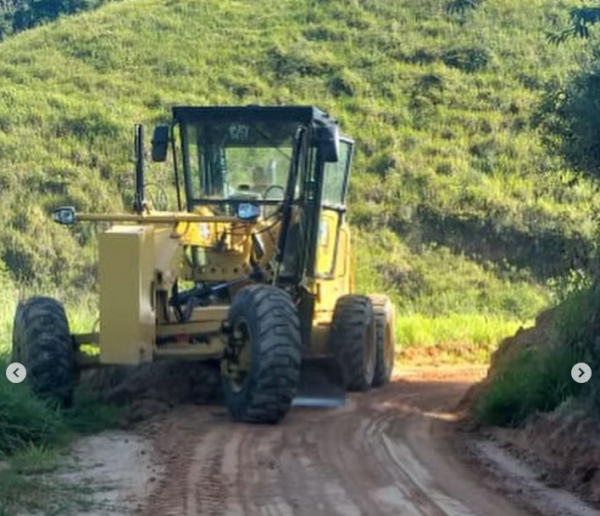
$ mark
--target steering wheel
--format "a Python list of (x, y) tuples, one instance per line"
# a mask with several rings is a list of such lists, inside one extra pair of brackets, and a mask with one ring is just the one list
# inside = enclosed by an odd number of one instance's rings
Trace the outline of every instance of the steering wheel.
[[(268, 197), (270, 192), (276, 190), (280, 190), (282, 195), (282, 201), (285, 197), (285, 188), (279, 185), (269, 185), (271, 186), (267, 187), (264, 193), (263, 197), (265, 200), (269, 200)], [(272, 199), (275, 200), (279, 200), (277, 199)]]
[[(278, 199), (268, 199), (269, 194), (273, 191), (281, 191), (281, 200), (285, 199), (285, 190), (282, 186), (278, 185), (271, 185), (266, 188), (263, 197), (264, 200), (280, 200)], [(263, 212), (264, 216), (268, 218), (274, 214), (278, 210), (278, 206), (263, 206)]]

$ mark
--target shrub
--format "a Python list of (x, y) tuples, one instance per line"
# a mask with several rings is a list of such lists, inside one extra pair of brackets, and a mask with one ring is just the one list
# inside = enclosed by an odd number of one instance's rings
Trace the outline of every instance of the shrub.
[(490, 384), (486, 386), (475, 407), (474, 415), (481, 424), (499, 426), (517, 426), (523, 423), (527, 417), (537, 412), (545, 412), (553, 410), (566, 400), (579, 392), (582, 387), (571, 379), (571, 367), (580, 361), (581, 355), (567, 344), (556, 344), (545, 348), (531, 348), (521, 350), (500, 366), (501, 370), (496, 372)]
[(474, 10), (482, 4), (484, 0), (450, 0), (446, 5), (446, 9), (449, 13), (454, 14), (454, 13), (461, 14), (465, 14), (467, 11)]
[(598, 286), (587, 287), (585, 283), (577, 283), (582, 285), (581, 290), (573, 290), (552, 313), (549, 327), (545, 322), (549, 316), (537, 320), (541, 328), (532, 333), (534, 340), (515, 337), (511, 345), (521, 346), (513, 354), (506, 352), (496, 361), (495, 370), (490, 382), (483, 390), (475, 407), (475, 416), (483, 425), (518, 426), (534, 413), (551, 411), (567, 399), (586, 392), (595, 406), (600, 409), (600, 382), (594, 375), (590, 382), (584, 386), (572, 381), (571, 370), (577, 362), (587, 362), (595, 371), (600, 365), (600, 349), (597, 338), (600, 330), (600, 299)]
[(469, 73), (473, 73), (481, 70), (487, 67), (491, 60), (491, 53), (486, 49), (482, 47), (459, 47), (457, 48), (451, 49), (442, 54), (442, 61), (448, 66)]

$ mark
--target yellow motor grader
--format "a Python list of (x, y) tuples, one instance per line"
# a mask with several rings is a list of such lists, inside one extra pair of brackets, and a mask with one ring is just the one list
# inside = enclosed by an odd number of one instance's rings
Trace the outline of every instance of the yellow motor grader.
[[(342, 398), (334, 386), (341, 383), (344, 390), (364, 391), (389, 382), (394, 362), (394, 308), (386, 297), (353, 294), (353, 267), (345, 205), (354, 141), (340, 135), (337, 122), (316, 107), (174, 107), (172, 123), (154, 129), (151, 153), (154, 162), (165, 162), (170, 152), (174, 170), (174, 193), (179, 210), (173, 212), (155, 211), (145, 197), (145, 156), (143, 127), (136, 127), (136, 192), (133, 212), (117, 214), (83, 214), (68, 206), (56, 209), (53, 220), (67, 226), (82, 222), (109, 222), (111, 227), (99, 235), (99, 332), (72, 335), (62, 304), (48, 297), (33, 297), (19, 304), (13, 332), (13, 358), (26, 366), (31, 387), (41, 396), (69, 400), (80, 367), (94, 365), (133, 365), (163, 359), (213, 361), (220, 364), (225, 402), (234, 420), (277, 423), (295, 403), (335, 403)], [(81, 345), (99, 347), (97, 355), (81, 353)]]

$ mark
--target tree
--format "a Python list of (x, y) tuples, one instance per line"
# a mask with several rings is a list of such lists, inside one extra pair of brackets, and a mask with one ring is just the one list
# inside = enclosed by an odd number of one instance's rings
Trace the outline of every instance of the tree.
[(563, 30), (557, 33), (553, 33), (548, 36), (550, 41), (554, 43), (561, 43), (571, 38), (575, 37), (587, 39), (590, 37), (590, 28), (594, 25), (600, 22), (600, 7), (581, 7), (579, 8), (572, 8), (570, 11), (570, 26)]
[[(548, 84), (546, 94), (539, 106), (533, 121), (541, 129), (547, 144), (555, 151), (561, 154), (572, 167), (595, 176), (600, 176), (600, 94), (600, 47), (592, 40), (588, 46), (589, 55), (578, 72), (572, 74), (565, 83)], [(560, 44), (572, 38), (590, 39), (592, 35), (592, 27), (600, 22), (600, 7), (580, 7), (569, 10), (570, 22), (564, 30), (549, 35), (548, 39), (553, 43)], [(600, 0), (593, 1), (600, 5)]]
[(112, 0), (0, 0), (0, 40), (11, 34), (25, 30), (56, 19), (61, 16), (75, 13), (84, 10), (93, 9), (106, 2)]

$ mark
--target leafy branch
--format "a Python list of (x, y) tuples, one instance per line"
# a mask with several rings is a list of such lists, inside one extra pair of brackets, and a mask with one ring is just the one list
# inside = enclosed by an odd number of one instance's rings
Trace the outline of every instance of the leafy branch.
[(590, 39), (590, 28), (594, 25), (600, 22), (600, 7), (585, 7), (583, 8), (573, 8), (570, 12), (570, 18), (571, 22), (569, 27), (557, 33), (552, 33), (548, 35), (548, 40), (555, 44), (563, 43), (572, 38)]

